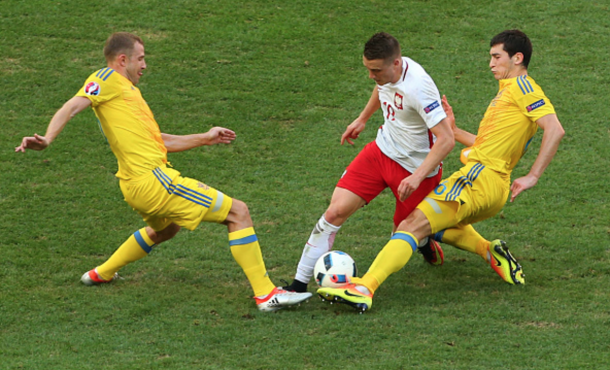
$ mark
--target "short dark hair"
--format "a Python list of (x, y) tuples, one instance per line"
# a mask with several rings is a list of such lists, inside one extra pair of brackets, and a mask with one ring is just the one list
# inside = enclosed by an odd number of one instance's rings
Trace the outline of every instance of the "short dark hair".
[(364, 57), (369, 60), (382, 59), (384, 60), (393, 59), (401, 56), (400, 44), (396, 38), (389, 34), (384, 32), (379, 32), (372, 36), (365, 45), (364, 50)]
[(121, 54), (125, 54), (129, 56), (133, 53), (134, 47), (137, 42), (144, 46), (143, 40), (139, 36), (126, 32), (118, 32), (112, 34), (106, 41), (104, 49), (104, 56), (108, 62), (112, 61), (115, 57)]
[(490, 42), (490, 47), (500, 44), (503, 44), (503, 50), (507, 52), (510, 58), (514, 55), (519, 52), (523, 54), (523, 65), (527, 70), (533, 50), (531, 41), (526, 34), (519, 30), (514, 29), (512, 30), (506, 30), (493, 37)]

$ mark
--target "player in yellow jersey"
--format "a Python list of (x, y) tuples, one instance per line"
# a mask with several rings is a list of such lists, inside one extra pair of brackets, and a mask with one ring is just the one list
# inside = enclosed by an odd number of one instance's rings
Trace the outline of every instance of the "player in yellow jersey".
[[(430, 235), (440, 236), (443, 241), (481, 255), (504, 280), (512, 284), (524, 284), (522, 268), (509, 252), (503, 241), (486, 242), (474, 229), (471, 224), (493, 216), (502, 209), (511, 191), (511, 203), (521, 192), (534, 187), (556, 152), (564, 132), (551, 103), (542, 90), (526, 72), (531, 57), (532, 47), (529, 38), (520, 30), (507, 30), (495, 36), (490, 43), (491, 71), (500, 84), (499, 91), (488, 107), (476, 136), (456, 127), (452, 109), (445, 98), (443, 104), (454, 131), (455, 139), (468, 147), (462, 154), (465, 166), (438, 185), (398, 227), (397, 231), (378, 255), (368, 271), (362, 278), (354, 278), (352, 283), (338, 289), (320, 288), (317, 293), (324, 299), (348, 304), (362, 312), (371, 308), (373, 294), (389, 275), (400, 270), (406, 264), (417, 247), (419, 240)], [(527, 148), (538, 127), (544, 130), (540, 151), (528, 174), (509, 183), (511, 172)]]
[(106, 42), (104, 49), (107, 67), (93, 73), (86, 81), (82, 89), (56, 113), (49, 124), (45, 136), (24, 137), (16, 152), (24, 152), (28, 149), (42, 150), (49, 146), (64, 128), (69, 120), (87, 107), (92, 107), (99, 121), (102, 130), (118, 162), (118, 171), (116, 175), (120, 180), (120, 187), (126, 201), (132, 208), (139, 212), (148, 226), (137, 231), (125, 241), (105, 263), (85, 273), (80, 280), (87, 285), (107, 283), (115, 279), (120, 268), (145, 256), (157, 245), (174, 237), (181, 227), (193, 230), (203, 221), (221, 223), (227, 226), (229, 243), (232, 255), (244, 271), (253, 289), (256, 303), (260, 311), (272, 311), (303, 302), (312, 294), (288, 292), (275, 286), (268, 277), (260, 248), (246, 204), (196, 180), (182, 176), (167, 165), (167, 152), (178, 152), (206, 145), (229, 144), (237, 137), (233, 131), (217, 126), (204, 133), (180, 136), (162, 133), (152, 113), (136, 85), (146, 68), (144, 43), (140, 37), (129, 33), (119, 32), (111, 35)]

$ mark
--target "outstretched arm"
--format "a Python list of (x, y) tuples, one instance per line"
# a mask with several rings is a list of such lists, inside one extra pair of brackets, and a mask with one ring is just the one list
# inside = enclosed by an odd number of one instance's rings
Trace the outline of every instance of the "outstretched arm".
[(555, 114), (549, 114), (535, 121), (544, 131), (539, 153), (529, 172), (526, 176), (514, 180), (511, 186), (511, 195), (510, 203), (522, 192), (535, 186), (545, 170), (553, 158), (557, 151), (559, 144), (565, 133), (564, 129)]
[(476, 135), (470, 133), (464, 130), (457, 128), (454, 115), (452, 108), (449, 104), (445, 95), (442, 96), (442, 102), (443, 108), (447, 116), (447, 119), (453, 131), (454, 135), (456, 141), (468, 147), (472, 146), (475, 143)]
[(363, 131), (368, 120), (373, 114), (373, 113), (379, 109), (381, 105), (379, 99), (379, 94), (376, 84), (369, 100), (367, 104), (361, 113), (346, 129), (341, 138), (341, 146), (346, 140), (349, 144), (354, 145), (352, 139), (357, 139), (362, 131)]
[(87, 97), (75, 96), (64, 104), (55, 114), (51, 120), (44, 136), (36, 134), (32, 137), (24, 137), (20, 146), (15, 148), (15, 152), (25, 152), (26, 149), (30, 149), (39, 151), (44, 149), (49, 146), (54, 139), (59, 135), (69, 120), (86, 108), (90, 106), (91, 102)]
[(186, 135), (174, 135), (163, 133), (161, 135), (168, 152), (179, 152), (206, 145), (213, 145), (221, 143), (229, 144), (236, 138), (236, 134), (231, 130), (220, 127), (214, 127), (205, 133)]

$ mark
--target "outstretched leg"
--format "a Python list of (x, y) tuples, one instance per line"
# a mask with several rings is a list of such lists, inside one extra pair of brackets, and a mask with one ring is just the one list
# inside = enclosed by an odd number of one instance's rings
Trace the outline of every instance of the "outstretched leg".
[(177, 225), (172, 223), (161, 231), (156, 231), (148, 226), (137, 231), (126, 240), (113, 254), (105, 263), (86, 273), (81, 277), (81, 281), (86, 285), (95, 285), (110, 282), (116, 277), (119, 270), (126, 265), (136, 261), (148, 255), (155, 246), (174, 237), (181, 227)]

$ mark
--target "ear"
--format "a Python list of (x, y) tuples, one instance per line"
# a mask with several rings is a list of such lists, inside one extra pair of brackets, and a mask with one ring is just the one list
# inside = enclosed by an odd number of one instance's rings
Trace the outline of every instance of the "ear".
[(520, 65), (523, 63), (524, 57), (522, 53), (520, 52), (518, 52), (514, 54), (511, 59), (512, 59), (514, 64), (516, 65)]
[(127, 64), (127, 59), (128, 59), (126, 54), (119, 54), (116, 59), (118, 65), (122, 67), (125, 67)]

